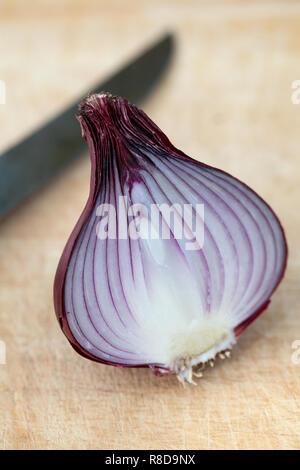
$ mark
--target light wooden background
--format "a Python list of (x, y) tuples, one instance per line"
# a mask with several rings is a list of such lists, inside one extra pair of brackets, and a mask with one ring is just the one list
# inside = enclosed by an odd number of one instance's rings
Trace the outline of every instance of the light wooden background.
[(300, 78), (300, 6), (298, 1), (136, 1), (1, 1), (0, 5), (0, 78), (7, 83), (7, 103), (0, 106), (0, 151), (17, 141), (99, 79), (167, 29), (175, 30), (177, 37), (177, 52), (168, 74), (144, 106), (145, 111), (158, 123), (176, 145), (190, 155), (230, 172), (248, 183), (274, 207), (286, 229), (290, 252), (288, 270), (267, 311), (242, 337), (230, 360), (209, 371), (197, 386), (184, 390), (174, 377), (158, 379), (148, 370), (124, 370), (95, 364), (76, 355), (60, 332), (53, 310), (52, 297), (53, 276), (64, 244), (86, 201), (89, 184), (89, 162), (86, 156), (55, 181), (8, 217), (0, 226), (0, 340), (5, 341), (7, 349), (7, 364), (0, 366), (0, 447), (4, 449), (90, 449), (199, 449), (300, 448), (300, 366), (292, 362), (292, 343), (300, 337), (300, 216), (300, 106), (291, 103), (291, 82)]

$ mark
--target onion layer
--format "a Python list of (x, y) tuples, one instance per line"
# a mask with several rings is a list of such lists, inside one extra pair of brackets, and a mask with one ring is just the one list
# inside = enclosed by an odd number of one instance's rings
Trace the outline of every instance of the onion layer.
[(63, 331), (74, 348), (85, 357), (110, 365), (136, 367), (150, 367), (161, 373), (176, 372), (181, 380), (192, 381), (192, 371), (231, 348), (243, 331), (269, 304), (271, 295), (283, 276), (287, 255), (287, 246), (281, 225), (271, 208), (249, 187), (227, 173), (194, 160), (175, 148), (163, 133), (145, 113), (121, 98), (102, 93), (88, 97), (81, 105), (78, 118), (91, 155), (91, 187), (88, 202), (66, 245), (57, 270), (54, 288), (55, 310)]

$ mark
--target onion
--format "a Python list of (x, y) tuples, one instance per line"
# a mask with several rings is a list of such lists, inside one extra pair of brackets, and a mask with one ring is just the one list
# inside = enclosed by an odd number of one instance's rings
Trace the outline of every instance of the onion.
[(212, 366), (216, 357), (225, 358), (243, 331), (269, 304), (271, 295), (283, 277), (287, 256), (287, 246), (283, 230), (278, 219), (270, 207), (249, 187), (227, 173), (194, 160), (175, 148), (164, 134), (145, 113), (121, 98), (102, 93), (89, 97), (81, 103), (78, 118), (91, 155), (91, 184), (88, 202), (67, 243), (58, 266), (54, 288), (55, 310), (62, 329), (72, 346), (83, 356), (108, 365), (134, 367), (151, 367), (157, 374), (176, 373), (180, 381), (193, 382), (193, 374), (209, 362)]

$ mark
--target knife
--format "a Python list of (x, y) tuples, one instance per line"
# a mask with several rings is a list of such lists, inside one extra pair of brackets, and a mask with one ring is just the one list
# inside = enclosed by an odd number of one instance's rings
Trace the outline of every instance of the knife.
[[(45, 124), (32, 134), (0, 156), (0, 220), (22, 201), (42, 187), (70, 162), (83, 153), (86, 149), (86, 143), (82, 138), (78, 123), (75, 117), (78, 109), (78, 104), (87, 92), (59, 115)], [(91, 94), (104, 91), (127, 98), (132, 103), (139, 104), (150, 92), (164, 72), (171, 57), (174, 46), (174, 39), (172, 34), (167, 34), (128, 64), (123, 67), (116, 73), (90, 90)]]

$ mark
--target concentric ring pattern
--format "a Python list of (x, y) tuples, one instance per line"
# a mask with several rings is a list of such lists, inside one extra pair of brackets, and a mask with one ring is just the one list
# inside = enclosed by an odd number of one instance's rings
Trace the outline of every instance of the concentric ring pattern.
[[(74, 343), (94, 359), (110, 363), (129, 366), (144, 365), (164, 366), (166, 362), (161, 344), (163, 340), (162, 333), (168, 330), (167, 324), (172, 324), (174, 310), (174, 322), (191, 322), (196, 318), (203, 319), (216, 315), (223, 315), (232, 331), (239, 331), (239, 326), (251, 319), (267, 302), (282, 277), (286, 261), (286, 244), (282, 228), (275, 214), (265, 202), (246, 185), (226, 173), (190, 159), (176, 149), (146, 115), (123, 100), (101, 95), (86, 103), (81, 113), (81, 124), (90, 148), (92, 159), (92, 184), (90, 198), (75, 237), (60, 269), (64, 269), (62, 311)], [(172, 218), (168, 220), (158, 208), (160, 227), (169, 228), (170, 238), (150, 240), (147, 236), (136, 239), (124, 235), (124, 228), (136, 223), (128, 208), (136, 207), (141, 221), (148, 219), (152, 209), (162, 205), (173, 206)], [(185, 205), (191, 207), (192, 221), (198, 219), (197, 206), (205, 208), (201, 219), (204, 233), (201, 249), (187, 250), (186, 238), (175, 237), (175, 222), (180, 222), (186, 233), (193, 233), (192, 222), (185, 219), (181, 210)], [(114, 207), (106, 218), (100, 216), (99, 207)], [(101, 224), (105, 224), (110, 237), (100, 239)]]

